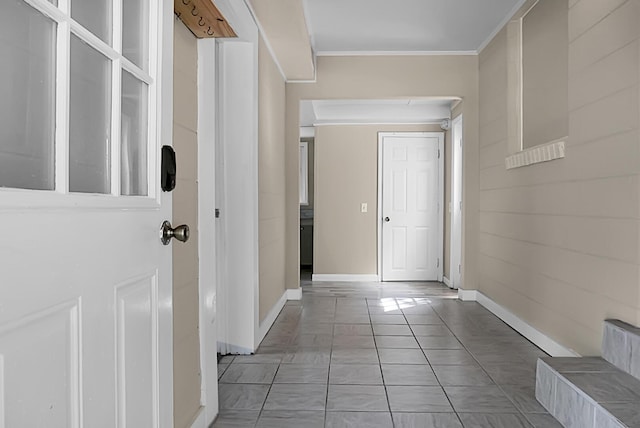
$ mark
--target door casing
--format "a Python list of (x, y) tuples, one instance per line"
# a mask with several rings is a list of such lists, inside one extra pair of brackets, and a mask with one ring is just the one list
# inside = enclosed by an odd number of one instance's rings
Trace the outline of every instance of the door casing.
[(460, 115), (452, 120), (451, 130), (452, 134), (451, 142), (452, 146), (451, 173), (451, 210), (450, 215), (451, 233), (450, 256), (450, 270), (449, 275), (450, 283), (450, 287), (456, 289), (462, 287), (462, 219), (463, 215), (462, 206), (463, 178), (463, 117)]

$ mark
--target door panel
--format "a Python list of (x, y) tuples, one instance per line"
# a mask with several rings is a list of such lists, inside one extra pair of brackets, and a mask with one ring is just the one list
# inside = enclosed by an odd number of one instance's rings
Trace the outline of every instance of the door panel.
[(416, 260), (415, 263), (417, 271), (427, 271), (429, 268), (429, 263), (431, 259), (431, 255), (429, 253), (431, 236), (429, 228), (425, 227), (416, 227), (415, 234), (416, 232), (416, 241), (415, 252), (414, 252)]
[[(72, 301), (37, 313), (25, 318), (15, 325), (5, 327), (5, 331), (0, 334), (0, 378), (4, 391), (0, 408), (5, 410), (4, 419), (4, 426), (43, 426), (42, 422), (47, 421), (48, 426), (77, 426), (79, 408), (77, 398), (79, 394), (78, 375), (79, 371), (78, 332), (78, 301)], [(26, 415), (19, 409), (24, 408), (24, 403), (30, 403), (35, 411)], [(26, 365), (34, 371), (26, 377), (23, 371)], [(44, 354), (48, 364), (42, 364)]]
[(442, 133), (424, 133), (417, 135), (406, 134), (382, 137), (382, 280), (437, 280), (439, 276), (439, 245), (442, 240), (439, 223), (441, 174), (438, 152), (443, 140)]
[(403, 270), (407, 268), (407, 228), (403, 227), (395, 226), (392, 230), (392, 270)]
[[(116, 289), (117, 327), (118, 334), (117, 353), (117, 382), (118, 410), (119, 422), (121, 426), (143, 426), (148, 422), (148, 416), (154, 413), (153, 403), (154, 384), (153, 380), (154, 364), (157, 359), (153, 337), (153, 332), (157, 330), (157, 323), (153, 314), (153, 310), (157, 293), (157, 277), (153, 275), (124, 284)], [(128, 376), (128, 373), (136, 373), (136, 376)]]

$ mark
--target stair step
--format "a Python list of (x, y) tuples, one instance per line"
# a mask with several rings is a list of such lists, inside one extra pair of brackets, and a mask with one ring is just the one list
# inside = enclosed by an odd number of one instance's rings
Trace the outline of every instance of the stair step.
[(605, 320), (602, 347), (603, 358), (615, 366), (638, 379), (640, 379), (640, 328), (631, 325), (622, 321), (621, 320), (609, 320)]
[(586, 358), (540, 358), (537, 363), (536, 386), (536, 397), (546, 410), (566, 428), (640, 428), (640, 380), (621, 370), (604, 359), (596, 357)]

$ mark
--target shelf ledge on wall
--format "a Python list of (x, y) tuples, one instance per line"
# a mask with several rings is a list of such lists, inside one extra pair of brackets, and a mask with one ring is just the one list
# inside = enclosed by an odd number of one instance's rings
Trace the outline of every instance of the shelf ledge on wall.
[(518, 168), (534, 164), (551, 161), (551, 160), (560, 159), (565, 157), (565, 141), (561, 140), (536, 146), (528, 149), (523, 150), (517, 153), (507, 156), (505, 160), (506, 170)]

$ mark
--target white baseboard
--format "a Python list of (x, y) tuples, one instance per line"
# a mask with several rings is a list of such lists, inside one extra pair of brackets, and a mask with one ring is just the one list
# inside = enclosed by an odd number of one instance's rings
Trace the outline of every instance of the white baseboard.
[(449, 279), (445, 276), (443, 276), (443, 283), (450, 288), (451, 288), (451, 283)]
[(301, 300), (302, 296), (302, 290), (301, 288), (298, 288), (294, 289), (287, 289), (286, 292), (287, 300)]
[(249, 355), (254, 353), (255, 349), (246, 348), (241, 346), (230, 344), (218, 342), (218, 352), (222, 355)]
[(477, 301), (477, 291), (475, 290), (467, 290), (460, 288), (458, 288), (458, 298), (463, 301)]
[(196, 416), (192, 424), (191, 423), (191, 428), (207, 428), (208, 426), (206, 419), (206, 414), (205, 409), (204, 407), (200, 407)]
[(380, 277), (376, 274), (312, 274), (312, 281), (323, 282), (380, 282)]
[(465, 301), (476, 301), (533, 343), (553, 357), (579, 357), (580, 355), (572, 350), (565, 347), (523, 320), (506, 308), (500, 305), (482, 293), (476, 290), (465, 290), (459, 289), (459, 299)]
[(262, 341), (273, 324), (284, 306), (287, 300), (289, 290), (285, 290), (285, 291), (260, 324), (257, 337), (255, 339), (255, 345), (256, 349)]

